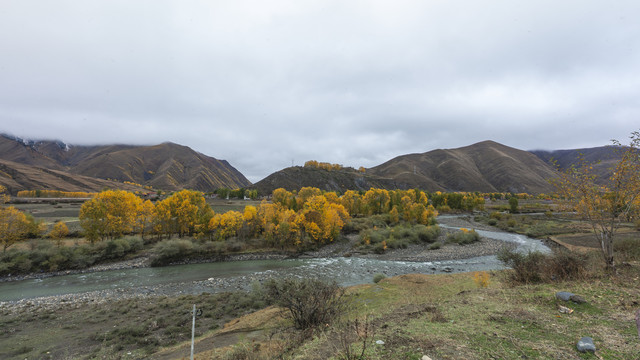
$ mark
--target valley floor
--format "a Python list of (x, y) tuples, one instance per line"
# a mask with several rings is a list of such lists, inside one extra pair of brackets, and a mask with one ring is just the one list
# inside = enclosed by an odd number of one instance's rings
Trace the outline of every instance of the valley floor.
[[(505, 247), (512, 248), (513, 244), (493, 239), (483, 238), (478, 242), (463, 246), (455, 244), (445, 244), (440, 249), (430, 250), (428, 244), (413, 244), (403, 249), (389, 249), (382, 254), (362, 253), (353, 250), (353, 246), (359, 240), (357, 235), (348, 236), (348, 241), (337, 242), (323, 247), (316, 251), (295, 255), (300, 258), (360, 257), (393, 261), (428, 262), (430, 261), (455, 260), (495, 254)], [(173, 290), (171, 285), (157, 285), (137, 288), (112, 289), (72, 294), (41, 297), (8, 302), (0, 302), (0, 310), (13, 312), (31, 308), (53, 310), (63, 307), (74, 306), (79, 306), (83, 304), (98, 304), (110, 301), (135, 298), (146, 298), (178, 293)], [(33, 274), (2, 278), (0, 281), (12, 281), (53, 276), (145, 267), (149, 267), (149, 260), (146, 256), (133, 259), (106, 264), (97, 265), (87, 269), (75, 271), (63, 271), (52, 273)], [(474, 222), (470, 215), (461, 217), (446, 217), (439, 219), (440, 223), (449, 227), (476, 229), (491, 229), (487, 226)], [(290, 254), (268, 253), (251, 254), (233, 255), (227, 257), (228, 261), (275, 259), (289, 258)], [(227, 279), (216, 279), (216, 287), (226, 289), (233, 290), (238, 288), (238, 284), (232, 284)], [(452, 230), (443, 229), (443, 238)]]

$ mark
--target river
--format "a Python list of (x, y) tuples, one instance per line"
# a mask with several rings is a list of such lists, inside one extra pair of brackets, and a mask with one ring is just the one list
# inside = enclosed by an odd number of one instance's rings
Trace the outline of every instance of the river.
[[(290, 277), (312, 277), (335, 280), (343, 286), (347, 286), (371, 282), (374, 274), (380, 273), (390, 276), (412, 273), (432, 274), (503, 269), (503, 264), (494, 256), (483, 256), (466, 259), (420, 262), (380, 260), (368, 258), (350, 257), (278, 260), (254, 260), (181, 265), (153, 268), (137, 268), (86, 273), (0, 283), (0, 302), (11, 301), (47, 296), (84, 293), (94, 291), (104, 291), (156, 295), (197, 294), (203, 292), (217, 292), (249, 289), (253, 283), (264, 281), (271, 278)], [(522, 252), (535, 251), (550, 251), (541, 241), (521, 235), (501, 232), (477, 230), (480, 236), (517, 244), (517, 250)], [(440, 227), (453, 227), (441, 223)]]

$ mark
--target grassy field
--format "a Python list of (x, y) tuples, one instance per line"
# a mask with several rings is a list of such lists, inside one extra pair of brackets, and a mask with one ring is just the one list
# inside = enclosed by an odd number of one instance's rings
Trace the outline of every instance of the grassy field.
[(255, 200), (243, 200), (233, 199), (229, 200), (221, 199), (207, 199), (207, 202), (214, 211), (216, 213), (225, 213), (229, 211), (236, 211), (243, 212), (245, 207), (251, 205), (257, 207), (261, 201)]
[[(424, 354), (437, 359), (640, 359), (640, 340), (633, 318), (640, 292), (636, 285), (639, 273), (639, 268), (625, 268), (623, 275), (613, 279), (599, 278), (586, 281), (533, 285), (512, 286), (505, 278), (504, 272), (493, 272), (489, 288), (480, 288), (474, 281), (472, 274), (436, 275), (406, 275), (382, 280), (377, 284), (364, 285), (351, 288), (349, 292), (354, 307), (345, 321), (335, 324), (303, 341), (284, 330), (281, 336), (273, 336), (274, 328), (283, 327), (282, 318), (270, 318), (261, 312), (245, 317), (228, 329), (222, 329), (203, 336), (198, 342), (215, 346), (216, 341), (230, 331), (254, 334), (251, 338), (232, 346), (223, 346), (202, 352), (198, 358), (264, 359), (281, 354), (284, 349), (293, 349), (283, 354), (285, 359), (345, 359), (349, 353), (360, 354), (363, 346), (366, 359), (421, 359)], [(558, 291), (569, 291), (582, 295), (589, 302), (580, 305), (557, 300), (554, 294)], [(581, 354), (576, 349), (576, 343), (583, 336), (592, 336), (598, 351), (594, 354)], [(188, 353), (187, 344), (156, 354), (157, 358), (185, 358)], [(571, 307), (574, 311), (570, 315), (559, 312), (559, 305)], [(255, 336), (255, 330), (265, 329), (262, 338)], [(381, 339), (385, 345), (375, 344)]]

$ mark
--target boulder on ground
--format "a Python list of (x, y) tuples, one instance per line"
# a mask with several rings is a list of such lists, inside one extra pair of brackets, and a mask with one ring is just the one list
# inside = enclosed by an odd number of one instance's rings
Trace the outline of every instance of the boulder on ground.
[(572, 295), (573, 297), (574, 295), (574, 294), (569, 292), (561, 291), (562, 292), (557, 292), (555, 296), (556, 296), (557, 299), (565, 301), (569, 301)]
[(581, 296), (570, 292), (562, 291), (561, 291), (556, 293), (556, 298), (563, 301), (572, 301), (575, 303), (579, 304), (586, 303), (586, 300)]
[(596, 348), (591, 337), (583, 337), (578, 341), (577, 346), (577, 350), (583, 353), (590, 352), (595, 352)]
[(570, 300), (578, 304), (586, 303), (586, 301), (583, 297), (579, 295), (573, 294), (574, 295), (570, 296)]

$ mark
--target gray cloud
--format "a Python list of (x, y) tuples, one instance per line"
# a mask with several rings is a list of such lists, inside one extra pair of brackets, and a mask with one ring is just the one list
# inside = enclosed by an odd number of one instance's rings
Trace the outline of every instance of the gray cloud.
[(634, 1), (596, 2), (572, 1), (393, 1), (105, 1), (3, 1), (0, 24), (0, 130), (29, 138), (55, 138), (71, 143), (125, 143), (146, 144), (173, 141), (231, 163), (254, 182), (279, 169), (311, 159), (353, 166), (373, 166), (402, 154), (463, 146), (489, 139), (522, 149), (556, 149), (606, 145), (613, 138), (623, 140), (638, 127), (640, 78), (640, 50), (637, 45), (640, 34), (640, 4)]

